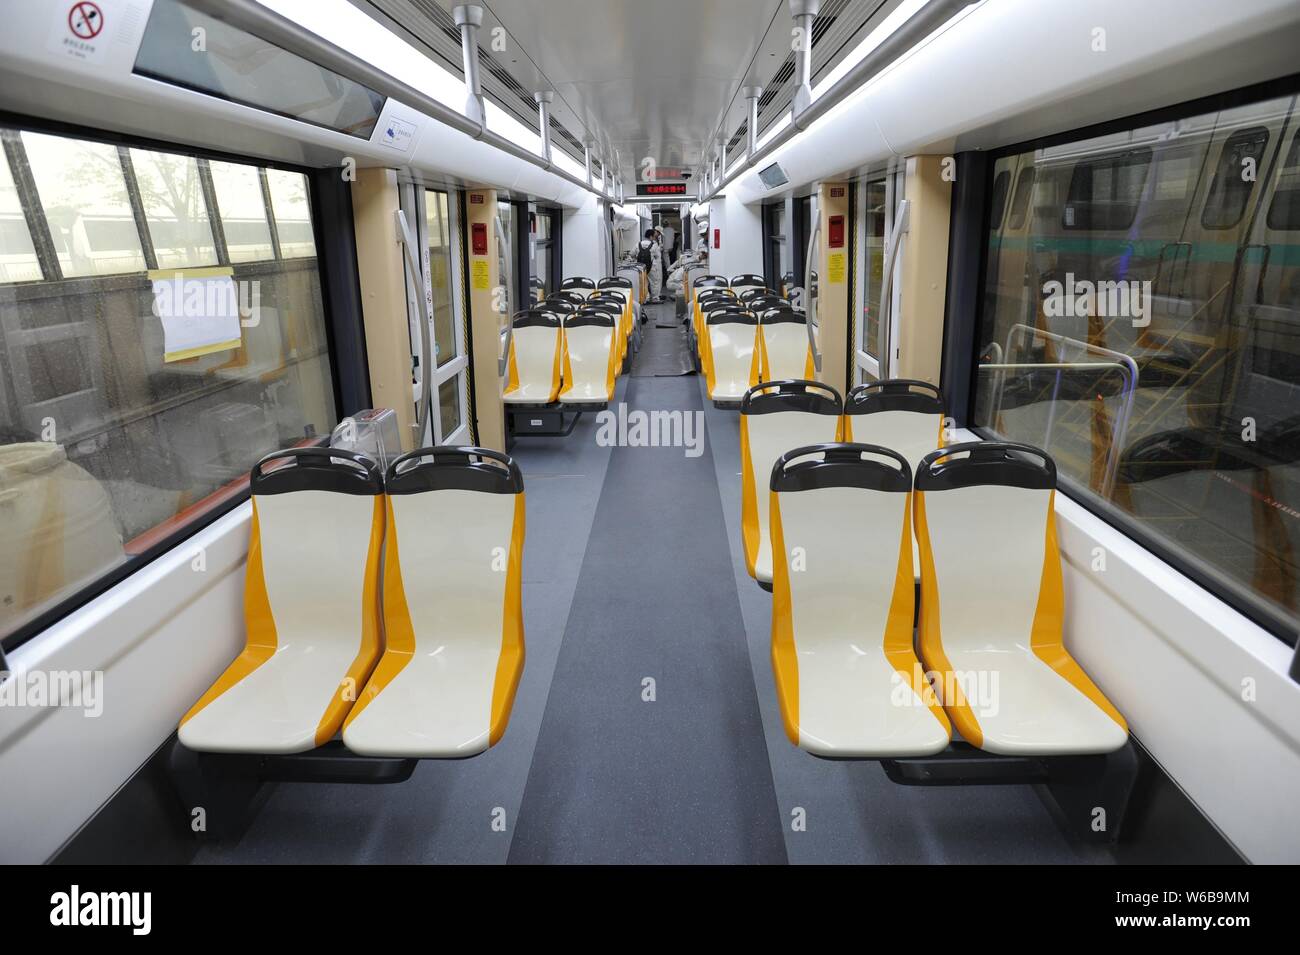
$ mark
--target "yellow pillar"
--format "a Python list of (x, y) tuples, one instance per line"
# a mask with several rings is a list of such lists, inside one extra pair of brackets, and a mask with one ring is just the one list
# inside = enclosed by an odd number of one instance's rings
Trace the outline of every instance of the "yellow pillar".
[(397, 236), (395, 214), (399, 207), (399, 191), (394, 170), (378, 168), (361, 168), (351, 188), (358, 269), (372, 402), (376, 408), (391, 408), (396, 412), (403, 451), (416, 448), (415, 420), (416, 412), (412, 386), (413, 370), (406, 296), (403, 247)]
[(497, 196), (495, 189), (470, 189), (467, 194), (467, 207), (469, 262), (468, 315), (474, 359), (471, 371), (474, 382), (476, 437), (479, 446), (505, 451), (505, 416), (498, 362), (501, 357), (501, 332), (508, 317), (496, 308), (498, 303), (506, 300), (503, 289), (498, 263), (496, 230)]
[(848, 358), (848, 319), (850, 307), (848, 296), (848, 271), (850, 267), (848, 243), (850, 214), (847, 184), (842, 182), (821, 183), (818, 194), (819, 232), (816, 268), (818, 276), (818, 294), (816, 312), (819, 328), (819, 345), (822, 357), (820, 380), (832, 386), (843, 396), (846, 392), (846, 365)]
[(952, 184), (943, 177), (944, 156), (914, 156), (907, 159), (905, 194), (910, 203), (909, 230), (904, 243), (900, 279), (900, 310), (897, 377), (919, 379), (938, 385), (941, 371)]

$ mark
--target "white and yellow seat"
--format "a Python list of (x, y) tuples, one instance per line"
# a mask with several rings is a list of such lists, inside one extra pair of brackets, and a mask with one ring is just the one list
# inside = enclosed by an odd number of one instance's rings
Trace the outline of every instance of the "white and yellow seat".
[(563, 279), (558, 290), (570, 292), (583, 296), (585, 298), (589, 297), (597, 288), (596, 281), (590, 278), (576, 276)]
[[(860, 385), (851, 390), (845, 402), (844, 441), (855, 441), (888, 447), (902, 454), (915, 473), (924, 457), (944, 445), (945, 408), (940, 390), (929, 382), (910, 379), (885, 379)], [(920, 578), (919, 548), (914, 553), (914, 576)]]
[(759, 356), (756, 346), (758, 319), (752, 313), (741, 310), (721, 309), (708, 314), (705, 319), (708, 358), (706, 368), (706, 379), (709, 399), (727, 404), (739, 403), (751, 386), (759, 383)]
[(459, 758), (479, 754), (500, 740), (506, 729), (525, 658), (521, 597), (521, 570), (525, 531), (524, 486), (518, 467), (505, 454), (480, 448), (439, 447), (416, 450), (393, 461), (386, 475), (388, 527), (384, 564), (383, 601), (386, 642), (384, 653), (344, 724), (343, 739), (347, 748), (358, 755), (412, 758)]
[(935, 451), (924, 458), (915, 476), (915, 518), (921, 554), (920, 652), (949, 717), (968, 742), (989, 752), (1008, 755), (1108, 754), (1124, 746), (1128, 736), (1126, 721), (1064, 648), (1063, 580), (1054, 509), (1055, 465), (1047, 454), (1030, 446), (996, 442), (971, 442)]
[(612, 293), (598, 293), (592, 296), (583, 307), (583, 311), (595, 310), (608, 315), (615, 320), (616, 375), (621, 368), (629, 348), (627, 328), (624, 324), (625, 318), (625, 306), (622, 298)]
[(179, 742), (195, 751), (276, 754), (305, 752), (326, 743), (337, 733), (380, 655), (379, 576), (385, 517), (382, 478), (375, 464), (362, 455), (340, 449), (302, 448), (274, 452), (254, 466), (250, 480), (253, 513), (244, 594), (245, 648), (180, 721)]
[(760, 356), (760, 380), (804, 379), (813, 380), (817, 378), (812, 350), (808, 335), (806, 318), (803, 313), (786, 306), (761, 312), (757, 340)]
[(743, 315), (746, 311), (726, 289), (715, 294), (711, 292), (701, 295), (697, 311), (699, 318), (696, 330), (696, 347), (700, 362), (700, 366), (707, 379), (710, 363), (709, 336), (707, 330), (707, 317), (717, 312), (726, 312)]
[(513, 331), (510, 342), (507, 369), (507, 378), (502, 399), (507, 404), (544, 405), (555, 402), (561, 388), (562, 337), (560, 315), (552, 310), (541, 307), (518, 312), (512, 320)]
[(932, 693), (913, 649), (914, 584), (911, 576), (910, 469), (902, 458), (886, 449), (860, 444), (831, 444), (797, 448), (781, 456), (772, 471), (770, 500), (773, 555), (772, 666), (785, 730), (792, 743), (818, 756), (841, 758), (896, 758), (934, 755), (948, 746), (951, 734), (949, 721)]
[(748, 572), (760, 585), (770, 588), (772, 581), (772, 554), (769, 523), (769, 485), (773, 467), (782, 454), (796, 447), (838, 441), (843, 400), (830, 385), (804, 380), (787, 380), (760, 384), (747, 391), (740, 405), (740, 452), (742, 468), (742, 540)]
[(613, 397), (619, 357), (618, 328), (617, 319), (607, 312), (594, 308), (587, 308), (564, 318), (564, 347), (563, 370), (564, 386), (559, 395), (559, 404), (607, 404)]
[(737, 275), (732, 277), (728, 284), (738, 296), (745, 290), (756, 289), (762, 290), (766, 288), (766, 281), (764, 277), (760, 275), (749, 273)]

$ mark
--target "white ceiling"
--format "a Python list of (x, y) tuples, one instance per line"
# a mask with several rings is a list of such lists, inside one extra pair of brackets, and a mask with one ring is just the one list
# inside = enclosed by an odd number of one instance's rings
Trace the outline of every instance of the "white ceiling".
[[(698, 174), (716, 133), (744, 148), (739, 131), (747, 116), (747, 104), (739, 92), (744, 85), (766, 86), (760, 117), (760, 132), (787, 110), (793, 87), (789, 0), (476, 0), (485, 10), (479, 37), (484, 92), (529, 126), (537, 123), (532, 91), (553, 89), (552, 118), (573, 140), (557, 134), (555, 143), (580, 159), (582, 140), (598, 142), (597, 154), (618, 155), (617, 176), (630, 188), (642, 175), (644, 159), (650, 158), (661, 171), (684, 168)], [(416, 42), (451, 71), (461, 73), (459, 34), (450, 12), (458, 0), (351, 0), (406, 39)], [(902, 0), (822, 0), (812, 47), (814, 83), (832, 67)]]
[[(485, 34), (490, 20), (506, 29), (508, 43), (519, 46), (542, 75), (534, 82), (550, 82), (556, 92), (558, 119), (563, 108), (620, 153), (620, 174), (627, 182), (636, 177), (646, 156), (659, 166), (695, 168), (728, 103), (751, 74), (755, 55), (774, 22), (787, 34), (788, 0), (485, 0)], [(525, 58), (510, 58), (512, 72), (526, 67)], [(479, 41), (487, 48), (491, 33)]]

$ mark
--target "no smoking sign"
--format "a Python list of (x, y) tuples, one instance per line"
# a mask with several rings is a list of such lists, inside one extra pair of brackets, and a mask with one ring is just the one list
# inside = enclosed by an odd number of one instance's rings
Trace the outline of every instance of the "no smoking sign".
[[(53, 53), (87, 62), (100, 62), (107, 51), (110, 35), (104, 31), (115, 15), (120, 0), (72, 0), (68, 2), (52, 5), (53, 16), (47, 48)], [(122, 31), (115, 27), (117, 34)]]
[(97, 4), (88, 0), (82, 0), (73, 5), (68, 14), (68, 25), (74, 36), (83, 40), (91, 40), (98, 36), (103, 29), (104, 21), (103, 13)]

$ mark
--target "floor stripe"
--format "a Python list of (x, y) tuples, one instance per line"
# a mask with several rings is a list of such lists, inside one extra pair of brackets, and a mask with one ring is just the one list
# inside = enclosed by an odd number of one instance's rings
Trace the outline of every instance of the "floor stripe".
[[(636, 862), (669, 863), (786, 862), (786, 853), (726, 540), (726, 531), (710, 452), (689, 458), (681, 447), (616, 447), (612, 454), (552, 684), (509, 855), (510, 862)], [(628, 392), (630, 409), (703, 410), (695, 378), (631, 378)], [(654, 680), (654, 703), (643, 699), (646, 679)]]

